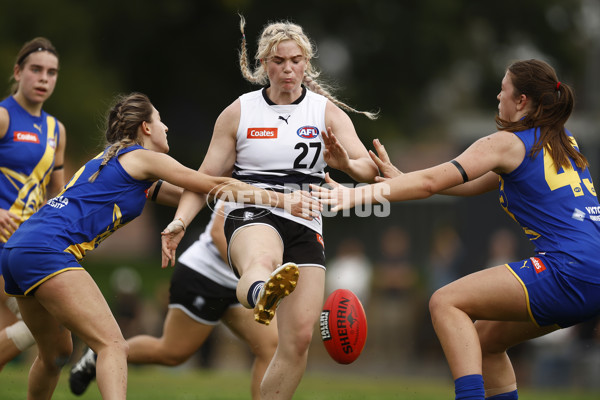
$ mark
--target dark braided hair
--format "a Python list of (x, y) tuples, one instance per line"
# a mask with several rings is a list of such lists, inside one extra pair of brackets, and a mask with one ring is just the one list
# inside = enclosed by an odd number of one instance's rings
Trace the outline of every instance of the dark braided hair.
[(93, 182), (104, 167), (120, 150), (135, 144), (142, 144), (138, 136), (138, 127), (144, 122), (151, 122), (153, 109), (152, 103), (146, 95), (139, 93), (131, 93), (130, 95), (118, 96), (114, 105), (108, 112), (107, 123), (107, 127), (105, 135), (108, 149), (105, 153), (101, 164), (98, 170), (89, 178), (89, 182)]

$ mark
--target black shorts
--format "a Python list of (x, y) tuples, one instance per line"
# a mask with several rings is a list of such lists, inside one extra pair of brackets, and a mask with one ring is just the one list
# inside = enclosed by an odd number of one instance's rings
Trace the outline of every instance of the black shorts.
[[(283, 243), (283, 263), (292, 262), (301, 267), (307, 265), (312, 265), (321, 267), (325, 270), (325, 261), (324, 242), (322, 236), (318, 233), (303, 225), (279, 216), (260, 208), (250, 207), (246, 207), (231, 211), (225, 220), (224, 229), (228, 245), (234, 233), (239, 229), (248, 225), (267, 225), (272, 227), (279, 235)], [(256, 216), (252, 219), (244, 220), (243, 216), (245, 212), (254, 212)], [(233, 268), (235, 274), (239, 277), (236, 268)]]
[(222, 286), (183, 264), (177, 263), (175, 267), (171, 278), (169, 308), (177, 308), (183, 311), (191, 318), (200, 323), (211, 325), (216, 325), (226, 312), (231, 306), (240, 305), (237, 299), (235, 289), (226, 288)]

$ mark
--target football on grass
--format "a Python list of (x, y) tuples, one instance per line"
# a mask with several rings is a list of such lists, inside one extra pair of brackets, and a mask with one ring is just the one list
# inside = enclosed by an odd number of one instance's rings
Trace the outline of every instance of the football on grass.
[(367, 325), (366, 316), (362, 304), (356, 295), (351, 291), (347, 289), (337, 289), (329, 295), (325, 302), (320, 318), (320, 331), (322, 340), (327, 351), (333, 360), (341, 364), (349, 364), (353, 362), (357, 359), (364, 347), (367, 336)]

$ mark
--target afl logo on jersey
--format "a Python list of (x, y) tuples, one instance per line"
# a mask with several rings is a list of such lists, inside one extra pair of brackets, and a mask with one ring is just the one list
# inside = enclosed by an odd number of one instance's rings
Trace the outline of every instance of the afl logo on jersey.
[(317, 127), (311, 126), (303, 126), (297, 130), (297, 135), (302, 138), (305, 139), (311, 139), (316, 138), (319, 134), (319, 130)]
[(250, 139), (273, 139), (277, 138), (277, 128), (248, 128), (247, 133), (247, 138)]
[(15, 131), (13, 137), (15, 142), (41, 143), (40, 142), (39, 138), (36, 133), (29, 132)]

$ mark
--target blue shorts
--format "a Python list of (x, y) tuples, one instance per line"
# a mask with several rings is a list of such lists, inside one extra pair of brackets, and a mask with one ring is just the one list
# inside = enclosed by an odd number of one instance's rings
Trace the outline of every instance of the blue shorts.
[(10, 248), (5, 248), (2, 252), (0, 264), (5, 281), (5, 293), (12, 296), (32, 296), (35, 290), (43, 283), (54, 276), (69, 270), (84, 269), (72, 254), (50, 249)]
[(539, 255), (521, 261), (505, 264), (521, 283), (525, 291), (528, 311), (533, 322), (538, 326), (557, 325), (562, 328), (568, 327), (593, 317), (600, 313), (600, 285), (586, 282), (561, 273), (561, 265), (567, 262), (549, 254)]

